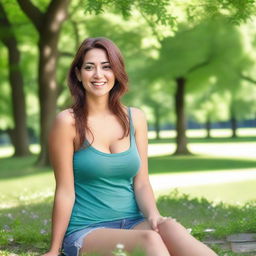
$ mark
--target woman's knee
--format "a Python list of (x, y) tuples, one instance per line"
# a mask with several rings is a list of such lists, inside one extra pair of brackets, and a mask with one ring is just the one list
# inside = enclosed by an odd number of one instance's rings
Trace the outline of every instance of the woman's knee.
[(141, 237), (142, 243), (145, 243), (146, 245), (151, 244), (151, 245), (160, 243), (161, 241), (162, 240), (160, 235), (156, 232), (152, 230), (144, 230), (146, 231), (142, 231)]
[(160, 235), (156, 232), (152, 230), (144, 230), (142, 234), (142, 246), (145, 251), (146, 251), (146, 255), (153, 255), (170, 256), (170, 255), (165, 244)]
[(170, 218), (167, 218), (165, 221), (160, 224), (159, 225), (158, 227), (160, 232), (167, 229), (167, 230), (174, 231), (174, 232), (178, 230), (180, 230), (187, 231), (184, 226), (183, 226), (178, 222), (174, 219)]

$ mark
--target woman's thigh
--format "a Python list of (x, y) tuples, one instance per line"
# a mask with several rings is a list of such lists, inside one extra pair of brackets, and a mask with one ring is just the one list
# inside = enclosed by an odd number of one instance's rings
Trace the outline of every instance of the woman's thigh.
[(148, 221), (146, 220), (133, 227), (133, 230), (153, 230)]
[(135, 248), (139, 248), (143, 249), (143, 243), (146, 244), (150, 239), (154, 239), (155, 235), (153, 231), (137, 230), (114, 229), (107, 228), (99, 229), (93, 231), (84, 238), (83, 245), (79, 253), (89, 253), (93, 252), (96, 253), (100, 253), (104, 255), (112, 255), (111, 251), (115, 250), (117, 244), (123, 244), (126, 251), (131, 251), (135, 249)]
[[(217, 256), (212, 250), (196, 239), (191, 235), (189, 233), (187, 229), (174, 219), (168, 217), (165, 221), (158, 225), (159, 233), (162, 239), (169, 251), (171, 255), (176, 256), (182, 256), (186, 255), (195, 256)], [(144, 221), (133, 228), (136, 230), (151, 230), (151, 227), (148, 221)]]

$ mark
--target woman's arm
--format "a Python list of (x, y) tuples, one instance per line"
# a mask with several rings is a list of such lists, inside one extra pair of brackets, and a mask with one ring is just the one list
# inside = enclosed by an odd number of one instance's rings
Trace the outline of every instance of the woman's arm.
[(137, 202), (140, 209), (144, 215), (151, 223), (153, 228), (157, 231), (157, 223), (161, 217), (156, 205), (154, 194), (149, 180), (148, 169), (148, 133), (146, 116), (142, 110), (136, 108), (132, 108), (133, 110), (133, 116), (135, 131), (135, 135), (137, 147), (141, 158), (141, 165), (140, 169), (138, 173), (134, 179), (134, 189)]
[(71, 214), (75, 198), (74, 186), (74, 182), (72, 162), (74, 150), (74, 144), (73, 144), (75, 135), (74, 122), (72, 117), (68, 110), (64, 110), (58, 114), (55, 120), (49, 135), (48, 141), (49, 145), (49, 151), (50, 159), (54, 172), (56, 183), (55, 195), (52, 213), (52, 231), (51, 244), (50, 251), (46, 254), (44, 254), (48, 256), (53, 255), (58, 255), (61, 247), (65, 232), (67, 228)]

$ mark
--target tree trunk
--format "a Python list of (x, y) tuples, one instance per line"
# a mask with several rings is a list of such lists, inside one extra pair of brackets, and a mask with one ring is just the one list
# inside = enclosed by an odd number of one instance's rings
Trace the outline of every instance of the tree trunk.
[(20, 54), (15, 36), (12, 30), (12, 26), (8, 19), (4, 9), (0, 3), (0, 27), (7, 32), (1, 35), (1, 39), (3, 43), (4, 43), (8, 50), (9, 72), (9, 79), (11, 88), (12, 108), (14, 123), (14, 129), (8, 129), (8, 133), (10, 137), (12, 143), (14, 147), (14, 156), (26, 156), (30, 154), (29, 149), (29, 140), (28, 133), (26, 125), (26, 109), (25, 98), (23, 80), (22, 73), (20, 67)]
[(211, 122), (209, 116), (207, 116), (206, 127), (207, 134), (206, 138), (210, 139), (211, 137)]
[(232, 136), (230, 137), (234, 138), (237, 138), (237, 121), (233, 113), (232, 112), (230, 123), (231, 121)]
[(39, 60), (38, 75), (39, 87), (40, 117), (40, 140), (41, 150), (37, 160), (36, 164), (40, 166), (46, 166), (50, 164), (48, 150), (48, 136), (51, 125), (56, 114), (56, 101), (58, 92), (56, 79), (57, 49), (59, 35), (61, 27), (67, 16), (67, 10), (70, 0), (52, 0), (48, 6), (46, 12), (42, 13), (30, 0), (17, 0), (21, 8), (30, 19), (38, 31), (39, 35), (39, 41), (38, 45), (39, 51)]
[(10, 46), (9, 44), (9, 68), (10, 72), (9, 76), (12, 89), (12, 102), (13, 114), (15, 123), (14, 132), (14, 145), (15, 151), (14, 156), (26, 156), (30, 154), (29, 149), (29, 139), (26, 124), (26, 114), (25, 97), (23, 89), (23, 80), (21, 72), (19, 65), (20, 58), (20, 54), (15, 41), (14, 40)]
[(237, 121), (235, 115), (234, 104), (233, 100), (231, 103), (230, 110), (230, 119), (232, 132), (232, 136), (230, 137), (234, 138), (237, 138)]
[(156, 139), (160, 139), (160, 117), (159, 110), (159, 106), (155, 106), (154, 109), (155, 124), (156, 138)]
[[(40, 130), (41, 128), (40, 136), (40, 140), (41, 150), (39, 156), (37, 160), (37, 165), (43, 166), (50, 164), (48, 152), (48, 134), (52, 123), (56, 114), (57, 87), (56, 80), (56, 71), (57, 51), (58, 35), (50, 37), (51, 39), (46, 35), (40, 37), (39, 48), (39, 67), (38, 71), (39, 79), (39, 91), (40, 115)], [(49, 54), (47, 54), (47, 50), (49, 50)]]
[(174, 154), (177, 155), (184, 155), (191, 154), (188, 149), (187, 146), (186, 127), (185, 106), (184, 97), (185, 99), (185, 82), (186, 82), (185, 78), (181, 77), (176, 79), (177, 87), (177, 89), (175, 95), (175, 103), (176, 123), (176, 134), (177, 132), (176, 138), (176, 142), (177, 146), (176, 150)]

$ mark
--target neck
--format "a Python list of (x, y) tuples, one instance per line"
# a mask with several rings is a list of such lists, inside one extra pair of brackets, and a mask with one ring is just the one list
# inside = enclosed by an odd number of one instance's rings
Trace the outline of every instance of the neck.
[(108, 104), (108, 97), (97, 97), (93, 98), (91, 97), (87, 97), (88, 115), (91, 116), (97, 116), (109, 114), (110, 112)]

